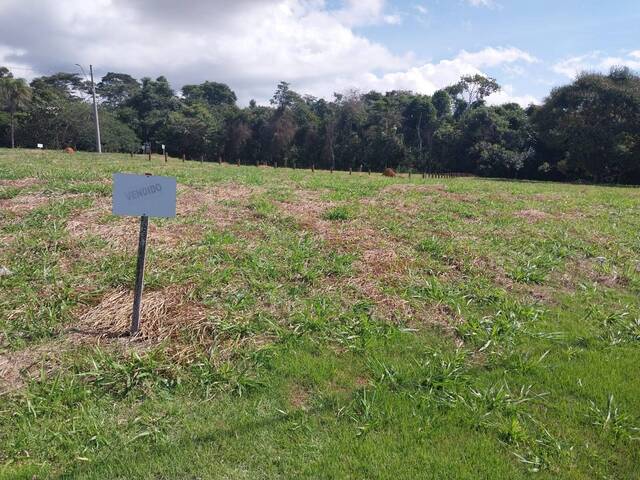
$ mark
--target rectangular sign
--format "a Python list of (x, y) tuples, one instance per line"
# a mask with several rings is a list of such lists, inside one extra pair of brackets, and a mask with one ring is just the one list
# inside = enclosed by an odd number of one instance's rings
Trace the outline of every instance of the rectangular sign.
[(38, 143), (37, 146), (37, 148), (42, 149), (43, 149), (43, 145), (42, 143)]
[(177, 183), (174, 177), (153, 176), (113, 173), (113, 197), (112, 214), (122, 216), (176, 217), (176, 191)]

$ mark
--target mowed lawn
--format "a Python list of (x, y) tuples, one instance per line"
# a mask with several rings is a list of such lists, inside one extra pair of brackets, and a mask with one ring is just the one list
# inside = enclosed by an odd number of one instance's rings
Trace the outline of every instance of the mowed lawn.
[[(124, 155), (70, 154), (0, 149), (0, 265), (11, 272), (0, 277), (0, 478), (181, 478), (269, 479), (274, 478), (572, 478), (640, 479), (640, 190), (632, 188), (473, 179), (385, 178), (377, 174), (243, 167)], [(111, 216), (111, 173), (146, 172), (178, 178), (178, 216), (174, 219), (151, 219), (141, 336), (127, 339), (139, 219)]]

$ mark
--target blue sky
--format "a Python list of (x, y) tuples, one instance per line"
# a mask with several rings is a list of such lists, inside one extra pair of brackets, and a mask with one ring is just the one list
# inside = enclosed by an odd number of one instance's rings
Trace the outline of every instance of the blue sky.
[(78, 71), (76, 64), (93, 64), (98, 76), (110, 71), (129, 73), (137, 77), (165, 75), (177, 91), (185, 84), (210, 80), (226, 82), (237, 92), (241, 105), (253, 98), (266, 103), (280, 80), (289, 81), (298, 92), (331, 99), (333, 92), (405, 89), (427, 94), (457, 81), (461, 75), (479, 73), (494, 76), (504, 89), (489, 99), (491, 103), (514, 101), (524, 104), (541, 101), (553, 86), (569, 82), (581, 70), (608, 71), (612, 65), (625, 65), (640, 71), (640, 0), (597, 1), (559, 0), (518, 1), (500, 0), (265, 0), (57, 0), (0, 0), (0, 65), (8, 65), (18, 75), (28, 78), (63, 71)]
[(640, 50), (640, 0), (608, 1), (548, 0), (479, 2), (474, 6), (469, 1), (453, 0), (403, 1), (388, 2), (387, 9), (399, 17), (400, 23), (364, 26), (356, 30), (368, 38), (385, 45), (396, 54), (412, 50), (420, 61), (433, 62), (452, 57), (462, 50), (473, 52), (489, 47), (514, 47), (533, 55), (539, 62), (521, 65), (518, 69), (500, 67), (486, 68), (486, 72), (495, 76), (503, 83), (512, 84), (515, 91), (541, 99), (549, 92), (550, 86), (565, 83), (569, 80), (568, 73), (557, 72), (560, 63), (575, 60), (575, 66), (584, 65), (587, 69), (603, 70), (602, 60), (618, 58), (638, 69), (640, 59), (628, 54)]

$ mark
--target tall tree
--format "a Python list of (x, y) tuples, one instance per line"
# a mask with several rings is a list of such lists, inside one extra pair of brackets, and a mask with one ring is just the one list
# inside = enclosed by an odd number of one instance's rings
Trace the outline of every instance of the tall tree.
[(0, 78), (0, 99), (9, 115), (10, 121), (10, 128), (11, 148), (15, 148), (15, 127), (16, 113), (27, 105), (31, 98), (31, 90), (24, 79), (15, 79), (9, 76)]
[(182, 89), (182, 94), (186, 101), (191, 102), (204, 102), (211, 107), (226, 105), (235, 105), (237, 98), (235, 92), (227, 85), (223, 83), (205, 81), (204, 83), (196, 85), (185, 85)]
[(476, 73), (475, 75), (463, 76), (453, 90), (465, 103), (467, 107), (471, 107), (483, 102), (485, 98), (500, 90), (500, 86), (494, 78), (484, 76)]
[(128, 100), (139, 92), (141, 87), (140, 83), (129, 74), (121, 73), (108, 72), (96, 86), (96, 92), (99, 96), (104, 107), (114, 110), (125, 105)]
[(533, 119), (537, 128), (539, 143), (546, 156), (545, 161), (550, 163), (551, 168), (569, 178), (585, 178), (599, 182), (606, 181), (640, 181), (640, 77), (627, 68), (615, 68), (607, 75), (592, 73), (580, 75), (572, 84), (554, 89), (543, 105), (534, 111)]

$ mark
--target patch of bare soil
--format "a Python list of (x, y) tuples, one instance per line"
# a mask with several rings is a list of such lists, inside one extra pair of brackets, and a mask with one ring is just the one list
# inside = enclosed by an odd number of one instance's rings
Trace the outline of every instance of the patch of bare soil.
[[(256, 187), (250, 187), (238, 184), (224, 184), (201, 189), (185, 186), (180, 188), (178, 197), (177, 216), (200, 214), (220, 228), (226, 228), (242, 221), (247, 218), (247, 208), (252, 196), (263, 192), (263, 189)], [(229, 206), (224, 202), (233, 202), (239, 204), (238, 206)]]
[(0, 179), (0, 186), (5, 187), (22, 188), (26, 188), (43, 183), (43, 180), (31, 177), (26, 178), (18, 179)]
[(585, 281), (598, 284), (610, 288), (628, 285), (629, 280), (619, 272), (616, 268), (612, 268), (611, 271), (606, 271), (600, 265), (597, 259), (587, 258), (583, 258), (568, 262), (560, 279), (560, 284), (567, 289), (575, 289), (581, 281)]
[(4, 211), (9, 212), (17, 216), (22, 216), (47, 203), (51, 198), (41, 193), (33, 193), (35, 194), (19, 195), (10, 199), (4, 199), (0, 200), (0, 212)]
[(321, 199), (321, 192), (310, 190), (298, 190), (294, 199), (287, 201), (277, 201), (273, 203), (285, 213), (295, 218), (299, 225), (303, 228), (319, 233), (325, 232), (334, 222), (329, 221), (322, 218), (323, 214), (331, 208), (336, 206), (335, 202), (326, 201)]
[(464, 322), (464, 320), (459, 313), (455, 311), (449, 306), (441, 304), (436, 304), (423, 309), (413, 311), (412, 315), (408, 317), (407, 326), (413, 329), (420, 330), (426, 327), (432, 328), (435, 327), (439, 329), (445, 334), (453, 338), (457, 346), (462, 346), (463, 342), (456, 334), (456, 328)]
[(517, 217), (525, 219), (531, 221), (535, 222), (543, 220), (550, 218), (550, 215), (546, 212), (534, 209), (523, 210), (519, 211), (514, 214)]
[(307, 410), (310, 397), (310, 392), (305, 388), (299, 385), (294, 385), (291, 389), (289, 393), (289, 402), (294, 409)]
[(0, 355), (0, 395), (19, 389), (25, 384), (25, 380), (38, 375), (42, 369), (49, 371), (53, 368), (52, 365), (59, 351), (59, 345), (55, 344), (45, 344), (25, 350), (5, 353)]

